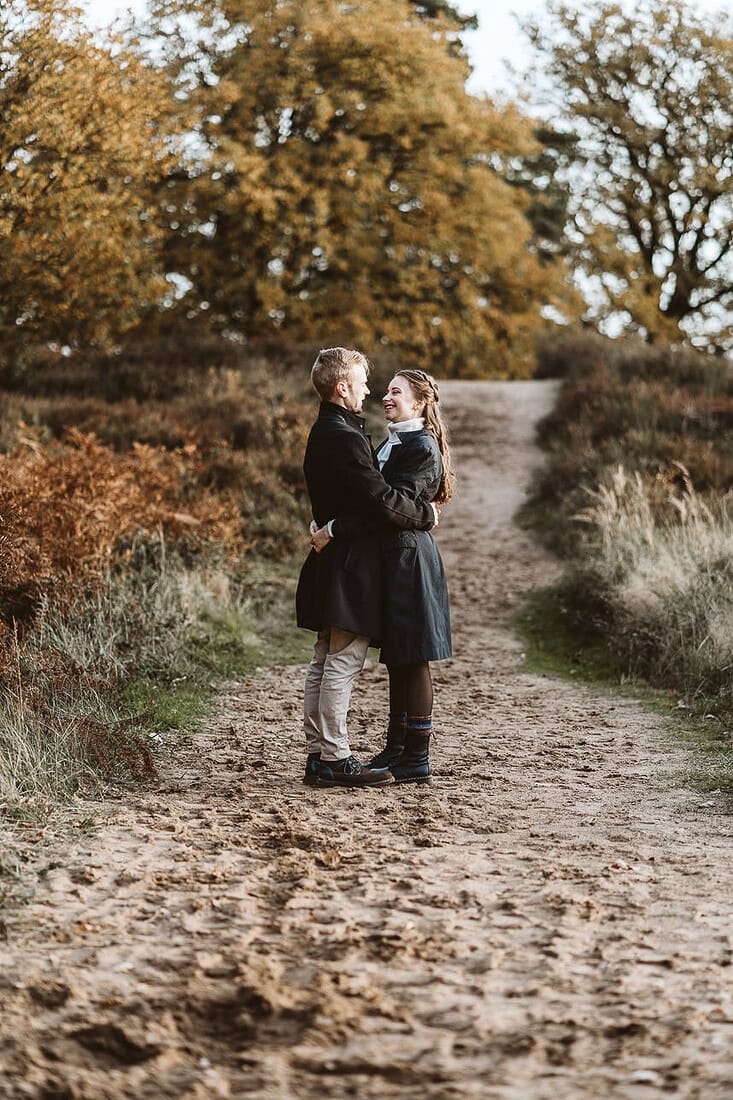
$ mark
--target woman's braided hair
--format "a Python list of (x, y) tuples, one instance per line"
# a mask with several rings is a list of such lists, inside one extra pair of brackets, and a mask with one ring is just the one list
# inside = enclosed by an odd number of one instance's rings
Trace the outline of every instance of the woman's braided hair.
[(435, 503), (445, 503), (453, 497), (455, 476), (453, 471), (447, 429), (443, 421), (439, 407), (440, 394), (438, 384), (432, 376), (420, 369), (401, 369), (396, 372), (396, 377), (403, 377), (408, 382), (417, 402), (423, 406), (422, 415), (425, 420), (425, 426), (434, 436), (438, 445), (442, 462), (442, 476)]

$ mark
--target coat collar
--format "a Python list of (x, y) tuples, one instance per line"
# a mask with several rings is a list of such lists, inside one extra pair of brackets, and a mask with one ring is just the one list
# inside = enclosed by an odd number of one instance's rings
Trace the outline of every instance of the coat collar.
[(347, 423), (364, 431), (366, 427), (366, 422), (364, 418), (339, 405), (329, 401), (322, 401), (319, 410), (319, 417), (336, 418), (342, 419)]

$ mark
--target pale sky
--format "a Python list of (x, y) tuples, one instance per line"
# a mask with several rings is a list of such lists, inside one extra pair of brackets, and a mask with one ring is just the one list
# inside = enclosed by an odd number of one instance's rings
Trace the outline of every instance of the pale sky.
[(473, 93), (483, 91), (502, 94), (511, 99), (513, 85), (507, 73), (505, 62), (509, 61), (520, 70), (528, 64), (532, 54), (521, 28), (521, 22), (539, 14), (544, 6), (536, 0), (457, 0), (454, 6), (463, 14), (476, 14), (479, 19), (479, 29), (466, 35), (464, 40), (475, 72), (468, 86)]
[[(521, 30), (521, 20), (541, 15), (544, 5), (542, 0), (454, 0), (455, 7), (464, 14), (476, 14), (479, 18), (479, 29), (465, 36), (465, 43), (475, 71), (468, 87), (474, 93), (484, 91), (512, 98), (513, 85), (507, 73), (505, 59), (521, 70), (531, 64), (532, 56), (526, 38)], [(145, 9), (147, 0), (81, 0), (82, 5), (89, 11), (91, 19), (98, 25), (109, 23), (119, 14), (129, 9), (141, 14)], [(727, 0), (692, 0), (692, 5), (701, 10), (713, 11), (727, 9)]]

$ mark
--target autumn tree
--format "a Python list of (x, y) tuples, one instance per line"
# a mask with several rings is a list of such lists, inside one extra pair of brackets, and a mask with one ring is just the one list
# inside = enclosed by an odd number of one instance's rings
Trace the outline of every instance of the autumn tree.
[(551, 5), (549, 19), (530, 28), (530, 37), (545, 59), (548, 73), (558, 94), (558, 125), (578, 136), (572, 181), (575, 198), (572, 227), (578, 259), (601, 319), (613, 315), (651, 340), (689, 338), (696, 344), (720, 349), (732, 346), (733, 268), (733, 24), (728, 16), (702, 16), (683, 0), (649, 0), (634, 9), (616, 3), (588, 4), (583, 8), (563, 3)]
[(156, 48), (167, 47), (181, 98), (197, 106), (199, 120), (187, 170), (165, 188), (164, 202), (172, 232), (168, 267), (189, 282), (181, 308), (218, 328), (256, 337), (282, 330), (292, 339), (356, 343), (371, 351), (390, 348), (441, 373), (506, 375), (530, 370), (534, 337), (543, 323), (543, 306), (561, 303), (566, 292), (561, 265), (544, 269), (531, 245), (533, 231), (524, 214), (529, 198), (501, 177), (505, 161), (534, 147), (530, 123), (517, 111), (465, 93), (468, 61), (454, 48), (457, 20), (437, 3), (416, 5), (405, 0), (359, 0), (347, 5), (334, 0), (189, 0), (183, 5), (173, 0), (156, 6)]
[(514, 186), (522, 188), (527, 194), (529, 202), (524, 213), (533, 229), (531, 244), (543, 263), (550, 264), (558, 258), (568, 256), (571, 250), (568, 231), (572, 193), (567, 177), (567, 171), (577, 154), (575, 134), (537, 122), (534, 129), (535, 146), (528, 154), (508, 160), (503, 173), (504, 178)]
[(159, 124), (170, 119), (168, 85), (118, 42), (96, 43), (82, 21), (81, 13), (64, 0), (4, 0), (0, 12), (0, 356), (43, 341), (66, 345), (110, 340), (135, 321), (140, 310), (160, 298), (165, 285), (156, 268), (157, 243), (150, 186), (165, 170), (167, 155)]

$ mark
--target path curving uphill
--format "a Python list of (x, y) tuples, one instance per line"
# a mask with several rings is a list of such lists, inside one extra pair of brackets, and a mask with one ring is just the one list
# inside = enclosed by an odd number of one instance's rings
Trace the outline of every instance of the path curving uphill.
[[(456, 657), (436, 668), (436, 784), (431, 788), (388, 788), (364, 793), (303, 788), (299, 720), (303, 668), (269, 668), (227, 689), (207, 731), (183, 743), (165, 765), (160, 786), (112, 807), (87, 841), (53, 853), (29, 905), (10, 916), (0, 955), (0, 1096), (44, 1100), (243, 1097), (274, 1100), (338, 1098), (420, 1100), (582, 1100), (674, 1098), (720, 1100), (733, 1096), (733, 1022), (731, 818), (714, 814), (701, 795), (671, 787), (666, 776), (679, 762), (657, 722), (631, 702), (525, 673), (506, 618), (528, 591), (552, 577), (556, 565), (511, 521), (539, 455), (533, 444), (534, 423), (553, 403), (552, 382), (452, 382), (443, 389), (455, 446), (461, 493), (445, 511), (439, 533), (452, 592)], [(364, 754), (377, 747), (387, 694), (384, 670), (368, 668), (354, 696), (353, 743)]]

